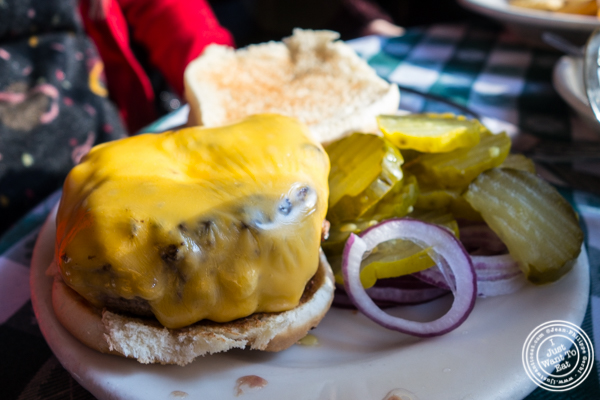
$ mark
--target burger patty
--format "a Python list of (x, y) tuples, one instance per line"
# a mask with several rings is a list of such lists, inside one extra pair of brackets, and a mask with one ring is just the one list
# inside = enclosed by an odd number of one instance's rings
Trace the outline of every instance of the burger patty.
[[(154, 318), (154, 314), (148, 301), (139, 297), (135, 297), (132, 299), (128, 299), (120, 297), (103, 296), (100, 300), (104, 307), (110, 311), (124, 313), (142, 317), (150, 317)], [(306, 302), (314, 293), (316, 289), (321, 285), (324, 278), (317, 273), (309, 281), (306, 286), (301, 298), (299, 304)], [(327, 220), (324, 220), (322, 227), (322, 236), (323, 240), (328, 236), (330, 224)]]
[(151, 317), (155, 317), (147, 300), (137, 297), (130, 299), (119, 297), (114, 297), (104, 296), (101, 300), (105, 307), (106, 308), (111, 311), (131, 314), (136, 316)]
[[(132, 299), (118, 298), (105, 296), (102, 300), (105, 308), (110, 311), (116, 313), (127, 314), (138, 317), (147, 317), (155, 320), (154, 315), (147, 300), (137, 297)], [(310, 299), (322, 284), (325, 278), (323, 274), (318, 271), (307, 283), (304, 291), (299, 302), (299, 305), (305, 303), (310, 300)], [(259, 319), (263, 316), (272, 313), (256, 313), (251, 316), (239, 319), (238, 321), (243, 321), (248, 318)], [(211, 321), (202, 321), (202, 323), (214, 323)]]

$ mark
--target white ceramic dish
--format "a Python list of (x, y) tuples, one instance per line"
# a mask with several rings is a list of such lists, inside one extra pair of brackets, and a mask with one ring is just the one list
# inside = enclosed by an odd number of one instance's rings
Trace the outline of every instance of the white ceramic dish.
[(583, 59), (569, 56), (562, 56), (556, 64), (553, 71), (553, 83), (554, 87), (559, 94), (589, 127), (600, 133), (600, 125), (590, 107), (585, 90), (583, 74)]
[[(522, 346), (529, 333), (539, 324), (552, 320), (564, 320), (580, 325), (583, 319), (589, 295), (589, 266), (585, 251), (581, 254), (573, 271), (556, 283), (539, 287), (529, 285), (513, 295), (478, 300), (472, 313), (462, 326), (450, 333), (436, 338), (420, 339), (389, 331), (376, 325), (362, 315), (349, 310), (332, 309), (313, 333), (321, 344), (311, 347), (295, 346), (278, 354), (238, 350), (201, 358), (185, 367), (173, 366), (143, 365), (131, 360), (98, 353), (79, 343), (57, 321), (51, 305), (51, 278), (44, 273), (53, 259), (55, 232), (55, 211), (43, 226), (34, 250), (31, 271), (32, 301), (41, 330), (51, 348), (64, 367), (86, 388), (99, 399), (171, 399), (175, 398), (206, 399), (237, 399), (235, 388), (237, 378), (248, 375), (258, 375), (269, 382), (261, 391), (245, 392), (241, 398), (294, 399), (384, 399), (393, 389), (401, 399), (521, 399), (536, 387), (525, 374), (521, 360)], [(450, 298), (443, 298), (426, 305), (396, 308), (392, 312), (414, 319), (433, 318), (449, 306)]]
[(511, 6), (507, 0), (458, 0), (463, 6), (474, 11), (503, 22), (521, 24), (527, 26), (553, 30), (554, 29), (586, 32), (590, 33), (596, 28), (600, 27), (600, 20), (593, 16), (569, 14), (530, 9), (519, 7)]

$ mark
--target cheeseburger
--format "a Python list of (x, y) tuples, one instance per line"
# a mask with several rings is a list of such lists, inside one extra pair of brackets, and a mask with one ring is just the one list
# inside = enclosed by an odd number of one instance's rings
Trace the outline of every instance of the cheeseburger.
[(216, 128), (193, 127), (161, 134), (145, 134), (96, 146), (67, 176), (57, 217), (57, 235), (55, 253), (56, 277), (53, 288), (53, 305), (59, 321), (80, 341), (100, 351), (134, 358), (143, 363), (186, 364), (201, 355), (238, 348), (278, 351), (290, 346), (316, 326), (330, 306), (334, 288), (330, 269), (320, 252), (322, 229), (327, 209), (329, 160), (321, 145), (310, 138), (307, 128), (295, 119), (272, 114), (254, 115), (236, 124)]

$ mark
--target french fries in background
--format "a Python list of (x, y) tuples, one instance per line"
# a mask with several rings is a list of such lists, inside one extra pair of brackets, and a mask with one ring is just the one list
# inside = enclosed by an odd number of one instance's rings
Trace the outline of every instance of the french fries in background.
[(600, 1), (594, 0), (508, 0), (509, 4), (514, 6), (532, 9), (556, 12), (572, 14), (600, 16), (600, 11), (599, 7)]

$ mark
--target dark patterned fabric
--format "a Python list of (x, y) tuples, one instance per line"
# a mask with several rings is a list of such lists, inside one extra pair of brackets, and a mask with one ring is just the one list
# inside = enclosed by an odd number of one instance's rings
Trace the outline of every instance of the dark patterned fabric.
[(74, 12), (76, 5), (76, 0), (4, 0), (0, 2), (0, 37), (3, 40), (33, 35), (37, 35), (49, 32), (53, 32), (74, 30), (78, 29), (79, 25), (77, 16)]
[(122, 137), (126, 134), (116, 110), (108, 99), (103, 77), (103, 65), (92, 42), (83, 33), (74, 0), (5, 0), (0, 3), (0, 233), (4, 231), (28, 210), (61, 186), (67, 173), (94, 144)]

